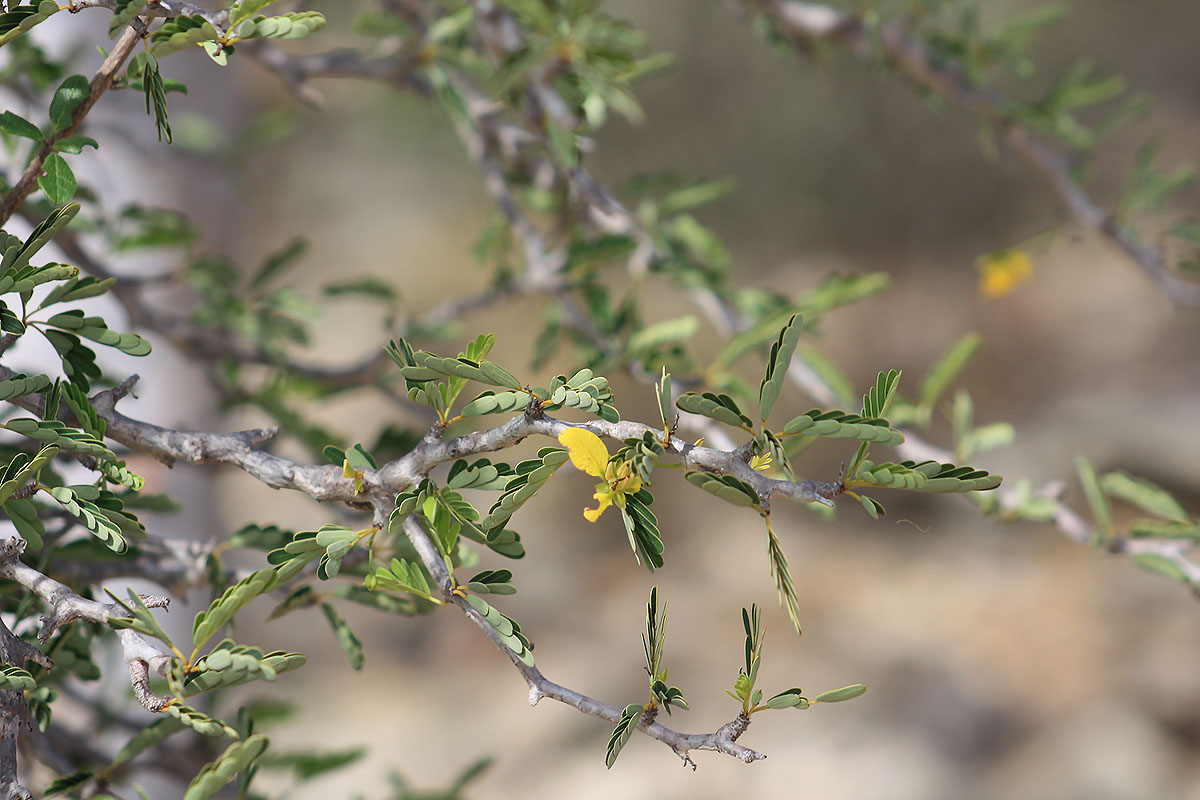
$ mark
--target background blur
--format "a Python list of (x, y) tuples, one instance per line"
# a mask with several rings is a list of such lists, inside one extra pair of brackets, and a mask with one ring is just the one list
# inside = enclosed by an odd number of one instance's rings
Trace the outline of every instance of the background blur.
[[(382, 797), (393, 769), (415, 786), (435, 788), (483, 754), (497, 759), (468, 796), (704, 798), (787, 796), (856, 800), (1200, 798), (1200, 606), (1176, 584), (1072, 543), (1049, 526), (1006, 527), (984, 520), (961, 498), (886, 498), (890, 517), (873, 523), (850, 501), (828, 525), (801, 507), (777, 506), (776, 517), (804, 609), (805, 635), (798, 639), (775, 601), (759, 519), (662, 478), (655, 484), (668, 564), (654, 577), (634, 564), (618, 519), (587, 525), (579, 514), (592, 482), (567, 470), (515, 521), (529, 552), (514, 568), (520, 592), (502, 605), (535, 640), (539, 665), (549, 678), (620, 706), (643, 698), (640, 635), (648, 589), (656, 583), (670, 604), (666, 660), (694, 710), (671, 718), (684, 731), (711, 731), (737, 712), (726, 695), (741, 662), (740, 608), (755, 601), (766, 610), (767, 637), (760, 686), (820, 691), (862, 681), (870, 691), (852, 704), (759, 715), (742, 742), (769, 755), (755, 766), (700, 752), (695, 775), (658, 743), (636, 736), (610, 772), (603, 765), (609, 725), (548, 701), (531, 710), (521, 678), (474, 628), (445, 614), (409, 622), (344, 607), (366, 645), (366, 669), (353, 674), (322, 620), (306, 612), (246, 635), (248, 642), (308, 653), (311, 664), (270, 687), (267, 696), (305, 698), (298, 725), (270, 731), (277, 745), (368, 746), (369, 757), (295, 797)], [(723, 235), (745, 282), (789, 290), (810, 288), (831, 271), (892, 273), (891, 291), (827, 318), (822, 346), (864, 388), (878, 369), (901, 368), (915, 378), (964, 331), (981, 331), (987, 343), (964, 376), (980, 422), (1010, 420), (1018, 427), (1016, 446), (976, 460), (1009, 480), (1073, 480), (1075, 454), (1156, 480), (1200, 514), (1200, 317), (1175, 310), (1136, 269), (1089, 236), (1038, 237), (1059, 217), (1055, 198), (1022, 166), (981, 157), (967, 120), (935, 114), (901, 84), (842, 57), (815, 65), (774, 53), (719, 2), (623, 0), (609, 4), (678, 58), (676, 68), (638, 88), (649, 120), (637, 129), (616, 121), (600, 136), (591, 167), (610, 186), (642, 170), (737, 178), (738, 190), (700, 215)], [(381, 87), (323, 82), (324, 112), (301, 108), (270, 78), (242, 59), (222, 71), (198, 53), (166, 59), (163, 71), (192, 87), (169, 101), (181, 147), (159, 146), (132, 93), (102, 103), (126, 143), (106, 138), (98, 184), (119, 184), (127, 196), (187, 208), (207, 231), (205, 245), (253, 263), (297, 233), (311, 239), (300, 286), (313, 291), (332, 275), (375, 273), (393, 278), (414, 309), (486, 282), (467, 252), (491, 209), (476, 175), (436, 107)], [(1153, 112), (1107, 148), (1096, 177), (1101, 193), (1112, 190), (1149, 132), (1167, 129), (1166, 164), (1200, 156), (1200, 7), (1192, 0), (1075, 0), (1069, 18), (1038, 40), (1039, 81), (1047, 81), (1085, 54), (1154, 98)], [(186, 521), (200, 535), (225, 534), (250, 519), (312, 528), (332, 518), (330, 510), (258, 486), (240, 473), (181, 467), (156, 480), (187, 495)], [(264, 420), (218, 417), (206, 401), (203, 380), (163, 346), (130, 413), (166, 425), (228, 430)], [(315, 357), (344, 363), (381, 345), (372, 311), (340, 300), (323, 308)], [(467, 320), (463, 333), (497, 332), (496, 361), (525, 366), (540, 301), (530, 299)], [(1022, 243), (1033, 250), (1035, 277), (1011, 296), (991, 300), (979, 295), (974, 260), (981, 253)], [(397, 410), (368, 397), (322, 408), (326, 423), (364, 441)], [(829, 480), (852, 449), (826, 446), (798, 468)], [(621, 408), (652, 415), (648, 389), (616, 383)], [(992, 1), (985, 10), (999, 19), (1028, 3)], [(248, 140), (270, 144), (248, 158), (228, 155)], [(779, 408), (806, 410), (808, 401), (785, 393)], [(1178, 199), (1195, 210), (1195, 191)]]

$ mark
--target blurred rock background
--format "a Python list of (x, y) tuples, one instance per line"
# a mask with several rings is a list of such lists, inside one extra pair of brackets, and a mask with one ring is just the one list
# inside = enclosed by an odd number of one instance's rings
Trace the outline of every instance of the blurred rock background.
[[(753, 766), (701, 752), (693, 775), (661, 744), (635, 737), (611, 772), (603, 767), (609, 726), (548, 701), (530, 710), (522, 680), (472, 627), (444, 613), (409, 622), (344, 608), (366, 645), (366, 668), (352, 673), (318, 615), (299, 614), (245, 635), (262, 647), (303, 650), (311, 664), (254, 696), (304, 698), (298, 724), (271, 732), (278, 745), (370, 748), (363, 761), (291, 796), (383, 798), (391, 769), (417, 787), (436, 788), (483, 754), (497, 759), (467, 796), (547, 798), (711, 798), (786, 796), (855, 800), (1200, 798), (1200, 608), (1186, 591), (1131, 564), (1072, 544), (1050, 527), (993, 524), (956, 497), (885, 500), (891, 514), (875, 523), (847, 502), (832, 525), (796, 506), (775, 513), (804, 609), (805, 635), (797, 639), (775, 601), (759, 519), (660, 479), (657, 506), (667, 547), (667, 567), (653, 577), (634, 564), (618, 519), (587, 525), (578, 514), (591, 481), (566, 471), (515, 521), (530, 554), (514, 568), (520, 592), (502, 605), (535, 640), (539, 665), (549, 678), (621, 706), (645, 694), (639, 637), (648, 589), (656, 583), (670, 604), (666, 663), (694, 709), (671, 720), (686, 731), (713, 730), (736, 713), (725, 693), (741, 662), (740, 608), (755, 601), (766, 610), (767, 640), (760, 685), (816, 692), (859, 681), (871, 688), (855, 703), (757, 716), (743, 742), (770, 756)], [(690, 176), (733, 176), (739, 190), (701, 213), (724, 237), (745, 282), (791, 291), (812, 287), (830, 272), (889, 271), (891, 291), (827, 318), (821, 345), (863, 388), (878, 369), (900, 368), (917, 377), (961, 333), (978, 329), (987, 343), (965, 375), (979, 421), (1010, 420), (1018, 426), (1015, 446), (976, 460), (1010, 480), (1074, 480), (1073, 456), (1084, 453), (1102, 470), (1122, 467), (1172, 488), (1193, 514), (1200, 513), (1200, 316), (1174, 309), (1136, 269), (1093, 238), (1069, 232), (1036, 241), (1033, 281), (999, 300), (979, 295), (974, 260), (981, 253), (1029, 241), (1059, 217), (1055, 197), (1021, 165), (981, 157), (967, 120), (937, 114), (891, 78), (838, 56), (816, 66), (771, 51), (719, 3), (622, 0), (608, 4), (678, 58), (675, 69), (640, 86), (648, 122), (637, 129), (616, 121), (600, 136), (591, 167), (610, 186), (640, 171), (673, 169)], [(297, 233), (311, 239), (300, 285), (311, 291), (334, 275), (376, 273), (395, 280), (414, 309), (486, 282), (467, 252), (491, 209), (477, 177), (437, 109), (381, 87), (324, 82), (321, 114), (299, 107), (270, 78), (239, 59), (224, 70), (186, 53), (163, 65), (193, 90), (169, 100), (186, 159), (156, 144), (135, 96), (120, 98), (110, 119), (130, 132), (130, 158), (170, 188), (158, 200), (187, 207), (206, 228), (208, 246), (253, 263)], [(1042, 83), (1083, 55), (1153, 96), (1153, 112), (1107, 148), (1096, 179), (1110, 193), (1149, 132), (1167, 129), (1166, 163), (1197, 158), (1200, 138), (1200, 8), (1191, 0), (1073, 0), (1069, 18), (1036, 41)], [(332, 518), (330, 511), (224, 471), (196, 491), (200, 526), (225, 533), (250, 518), (312, 528)], [(140, 414), (164, 424), (234, 428), (259, 423), (258, 418), (219, 419), (205, 406), (200, 375), (167, 385), (147, 379)], [(315, 358), (345, 362), (380, 346), (373, 312), (341, 300), (322, 309)], [(466, 321), (463, 332), (495, 331), (499, 363), (525, 365), (541, 301), (523, 301)], [(364, 440), (397, 410), (363, 397), (322, 408), (327, 423)], [(831, 480), (850, 450), (825, 446), (799, 468)], [(617, 384), (621, 405), (651, 413), (646, 388)], [(983, 11), (998, 20), (1030, 4), (992, 0)], [(273, 142), (248, 159), (228, 155), (249, 140)], [(786, 394), (779, 408), (808, 408), (806, 400)], [(180, 467), (169, 480), (190, 480), (203, 471)], [(350, 3), (316, 3), (330, 15)], [(1195, 210), (1194, 190), (1177, 201)]]

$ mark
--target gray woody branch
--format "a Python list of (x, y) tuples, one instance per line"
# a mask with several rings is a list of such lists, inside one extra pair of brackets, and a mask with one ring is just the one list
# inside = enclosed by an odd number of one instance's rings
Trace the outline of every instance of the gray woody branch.
[[(11, 538), (0, 541), (0, 578), (11, 580), (36, 594), (47, 607), (48, 612), (42, 619), (37, 638), (44, 643), (61, 626), (79, 620), (85, 620), (106, 625), (111, 618), (127, 616), (125, 610), (118, 604), (103, 603), (83, 597), (61, 583), (22, 562), (20, 556), (26, 545), (23, 539)], [(128, 629), (116, 631), (130, 672), (134, 691), (140, 702), (151, 711), (161, 710), (168, 702), (152, 694), (149, 685), (149, 670), (165, 675), (171, 656), (137, 632)], [(142, 598), (148, 607), (167, 607), (170, 598), (158, 596), (147, 596)], [(50, 667), (49, 660), (43, 654), (43, 666)]]
[[(116, 388), (95, 394), (90, 402), (107, 425), (107, 436), (168, 463), (223, 463), (239, 468), (269, 486), (296, 490), (317, 500), (373, 507), (376, 524), (384, 525), (397, 493), (416, 484), (438, 465), (474, 454), (502, 450), (533, 434), (553, 438), (572, 425), (540, 414), (523, 413), (499, 425), (444, 441), (436, 427), (406, 456), (364, 473), (365, 490), (360, 494), (337, 466), (304, 465), (255, 449), (276, 434), (274, 429), (250, 430), (229, 434), (174, 430), (131, 419), (115, 409), (116, 403), (129, 392), (137, 379), (135, 375)], [(726, 451), (694, 445), (672, 436), (665, 448), (687, 468), (734, 474), (754, 487), (766, 508), (772, 495), (808, 502), (830, 504), (841, 488), (839, 483), (815, 481), (785, 481), (768, 478), (747, 466), (748, 448)], [(125, 615), (119, 607), (82, 598), (64, 585), (18, 561), (25, 542), (11, 539), (12, 553), (0, 563), (0, 577), (10, 578), (38, 594), (50, 608), (39, 635), (44, 640), (59, 626), (80, 618), (105, 623), (110, 617)], [(694, 765), (687, 752), (706, 748), (728, 754), (749, 762), (765, 756), (735, 743), (745, 726), (734, 721), (711, 734), (683, 734), (651, 721), (640, 726), (645, 733), (669, 745), (685, 762)], [(118, 630), (137, 697), (148, 709), (159, 710), (167, 703), (149, 692), (149, 670), (165, 673), (171, 657), (132, 630)], [(545, 679), (540, 672), (516, 662), (530, 687), (531, 703), (545, 696), (614, 722), (620, 718), (621, 710)], [(411, 519), (405, 530), (445, 593), (451, 588), (450, 577), (427, 535)], [(618, 441), (658, 432), (658, 428), (631, 421), (613, 423), (599, 420), (577, 425)], [(454, 603), (507, 652), (490, 627), (462, 598), (455, 595)], [(36, 408), (38, 402), (28, 395), (15, 401)], [(166, 598), (151, 598), (146, 605), (166, 605)], [(0, 378), (11, 377), (12, 372), (0, 366)]]
[[(537, 667), (528, 665), (518, 659), (492, 626), (470, 605), (462, 594), (455, 592), (455, 583), (428, 534), (412, 514), (404, 520), (404, 530), (440, 590), (444, 600), (453, 604), (473, 622), (513, 664), (528, 686), (530, 705), (535, 705), (543, 698), (549, 698), (573, 707), (584, 713), (616, 723), (621, 719), (622, 709), (553, 682), (546, 678)], [(738, 744), (735, 740), (746, 730), (749, 721), (739, 717), (708, 734), (685, 734), (643, 717), (637, 730), (667, 745), (688, 765), (695, 769), (696, 765), (689, 755), (690, 750), (711, 750), (729, 755), (748, 763), (765, 758), (764, 754)]]
[(1169, 267), (1164, 250), (1144, 244), (1074, 180), (1069, 158), (1037, 136), (1034, 132), (1004, 114), (1005, 99), (979, 92), (956, 67), (936, 62), (921, 39), (912, 35), (903, 22), (884, 27), (876, 41), (859, 14), (799, 0), (743, 0), (743, 4), (762, 12), (803, 54), (817, 41), (841, 46), (862, 60), (870, 60), (880, 47), (889, 64), (911, 83), (935, 93), (956, 108), (971, 114), (995, 128), (1005, 145), (1048, 184), (1077, 224), (1101, 236), (1143, 271), (1175, 304), (1200, 309), (1200, 283), (1189, 281)]

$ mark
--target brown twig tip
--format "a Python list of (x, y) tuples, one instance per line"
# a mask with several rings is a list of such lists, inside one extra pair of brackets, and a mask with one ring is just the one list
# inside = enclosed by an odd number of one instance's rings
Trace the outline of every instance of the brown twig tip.
[(169, 612), (169, 606), (171, 602), (171, 597), (164, 595), (147, 595), (139, 593), (138, 596), (148, 608), (163, 608)]
[(10, 537), (0, 541), (0, 562), (5, 562), (19, 557), (24, 551), (27, 544), (23, 538), (17, 537)]
[(274, 439), (279, 435), (280, 429), (278, 426), (271, 426), (266, 428), (250, 430), (246, 432), (246, 436), (252, 445), (257, 445), (265, 443)]
[(108, 391), (114, 403), (128, 395), (132, 392), (133, 388), (140, 379), (139, 374), (132, 374), (111, 390)]

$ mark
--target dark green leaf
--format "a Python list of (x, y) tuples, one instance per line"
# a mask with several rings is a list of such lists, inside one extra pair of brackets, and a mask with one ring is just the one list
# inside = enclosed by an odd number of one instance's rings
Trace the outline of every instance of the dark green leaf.
[(11, 111), (5, 111), (0, 117), (0, 130), (10, 134), (39, 141), (43, 139), (42, 132), (36, 125)]
[(343, 617), (329, 603), (322, 603), (321, 608), (334, 631), (339, 644), (345, 653), (353, 670), (357, 671), (361, 670), (364, 662), (364, 655), (362, 645), (360, 641)]
[(63, 158), (57, 154), (52, 154), (45, 159), (42, 173), (38, 178), (38, 185), (42, 190), (50, 203), (57, 205), (69, 202), (76, 192), (77, 184), (74, 174)]
[(50, 120), (56, 131), (61, 131), (70, 126), (75, 109), (79, 106), (88, 95), (89, 91), (89, 85), (87, 79), (82, 75), (72, 75), (64, 80), (53, 96), (49, 110)]

